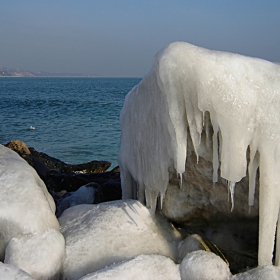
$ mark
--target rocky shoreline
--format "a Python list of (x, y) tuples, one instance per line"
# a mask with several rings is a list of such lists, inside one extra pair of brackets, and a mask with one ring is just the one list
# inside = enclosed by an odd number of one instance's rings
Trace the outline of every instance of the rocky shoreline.
[[(19, 140), (14, 140), (4, 145), (16, 152), (30, 164), (36, 171), (45, 184), (48, 190), (55, 200), (57, 210), (56, 214), (58, 218), (65, 208), (67, 204), (70, 207), (75, 205), (79, 199), (79, 204), (89, 202), (96, 204), (109, 201), (118, 200), (122, 198), (120, 175), (118, 166), (109, 171), (106, 171), (111, 167), (111, 163), (107, 161), (89, 161), (91, 162), (76, 165), (68, 164), (58, 159), (52, 157), (42, 152), (38, 152), (33, 148), (28, 146), (23, 142)], [(81, 201), (83, 194), (76, 193), (82, 186), (87, 187), (92, 195), (92, 199), (87, 196), (88, 200), (85, 202)], [(71, 197), (72, 202), (66, 204), (64, 200), (69, 201)]]
[[(86, 163), (74, 165), (66, 163), (58, 159), (52, 157), (42, 152), (38, 152), (33, 148), (28, 146), (23, 142), (19, 140), (14, 140), (4, 145), (16, 152), (30, 164), (36, 171), (45, 184), (49, 192), (52, 196), (56, 205), (56, 216), (59, 218), (63, 211), (73, 206), (80, 204), (98, 204), (104, 202), (122, 200), (122, 194), (120, 176), (120, 171), (118, 166), (109, 171), (107, 170), (111, 167), (111, 163), (106, 161), (93, 161)], [(179, 230), (182, 236), (189, 236), (202, 246), (202, 244), (212, 244), (212, 250), (208, 246), (202, 250), (213, 251), (218, 255), (222, 256), (228, 261), (231, 272), (236, 273), (246, 269), (246, 267), (257, 267), (257, 247), (253, 243), (253, 252), (246, 254), (230, 250), (224, 250), (220, 251), (216, 245), (206, 238), (205, 232), (214, 232), (206, 227), (194, 227), (184, 226), (184, 223), (174, 223), (175, 227)], [(200, 237), (197, 242), (195, 237), (198, 233)], [(222, 235), (217, 231), (215, 235)], [(237, 226), (233, 222), (233, 227)]]

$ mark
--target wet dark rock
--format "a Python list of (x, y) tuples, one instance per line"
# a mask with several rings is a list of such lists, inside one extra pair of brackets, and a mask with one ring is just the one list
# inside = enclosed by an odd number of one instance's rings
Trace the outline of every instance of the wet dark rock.
[(38, 152), (33, 148), (29, 148), (32, 156), (37, 159), (39, 160), (46, 165), (49, 170), (57, 170), (62, 173), (74, 173), (78, 172), (85, 173), (98, 173), (105, 172), (111, 165), (111, 163), (106, 161), (91, 161), (87, 163), (77, 164), (78, 165), (68, 164), (58, 159), (52, 157), (42, 152)]

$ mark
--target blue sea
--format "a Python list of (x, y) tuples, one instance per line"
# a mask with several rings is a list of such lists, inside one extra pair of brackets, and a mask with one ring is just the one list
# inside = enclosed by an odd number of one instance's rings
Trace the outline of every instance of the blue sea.
[(120, 143), (120, 129), (119, 118), (125, 96), (134, 86), (140, 82), (140, 78), (14, 78), (0, 78), (0, 143), (5, 144), (10, 141), (16, 139), (23, 141), (30, 147), (34, 147), (37, 151), (46, 153), (67, 163), (76, 164), (83, 163), (94, 160), (104, 160), (112, 163), (112, 168), (118, 165), (117, 160)]

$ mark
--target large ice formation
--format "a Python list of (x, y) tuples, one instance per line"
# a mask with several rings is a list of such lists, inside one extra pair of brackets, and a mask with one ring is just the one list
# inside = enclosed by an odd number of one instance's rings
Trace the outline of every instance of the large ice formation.
[(65, 242), (63, 237), (59, 231), (60, 230), (58, 221), (55, 216), (55, 205), (53, 199), (48, 192), (43, 182), (33, 168), (15, 152), (1, 145), (0, 146), (0, 260), (24, 270), (37, 279), (53, 279), (59, 274), (65, 250)]
[[(259, 166), (260, 197), (259, 202), (259, 265), (271, 264), (277, 220), (279, 215), (280, 185), (280, 65), (263, 60), (224, 52), (212, 51), (182, 42), (177, 42), (171, 44), (157, 54), (151, 71), (127, 96), (121, 114), (121, 125), (122, 133), (119, 157), (123, 194), (123, 198), (137, 198), (155, 210), (158, 198), (163, 203), (170, 175), (176, 172), (181, 179), (185, 168), (187, 153), (187, 138), (188, 132), (198, 159), (208, 147), (201, 144), (201, 134), (204, 129), (208, 137), (213, 136), (213, 182), (217, 181), (219, 175), (227, 180), (233, 206), (234, 189), (235, 183), (240, 181), (249, 172), (249, 204), (253, 203), (256, 175)], [(275, 263), (280, 266), (280, 226), (279, 228)], [(247, 164), (247, 151), (251, 154)]]
[(66, 254), (63, 266), (63, 279), (74, 280), (78, 279), (87, 274), (104, 268), (107, 266), (129, 259), (134, 256), (141, 254), (157, 254), (165, 256), (175, 260), (177, 251), (177, 243), (179, 236), (178, 232), (161, 216), (152, 213), (138, 201), (128, 200), (102, 203), (98, 205), (78, 205), (65, 210), (59, 219), (61, 227), (61, 231), (65, 238), (66, 242)]

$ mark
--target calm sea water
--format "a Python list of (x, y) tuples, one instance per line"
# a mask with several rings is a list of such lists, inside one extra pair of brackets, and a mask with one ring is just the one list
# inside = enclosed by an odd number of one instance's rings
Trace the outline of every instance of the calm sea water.
[[(103, 160), (110, 161), (113, 167), (117, 166), (117, 158), (120, 142), (120, 132), (119, 117), (125, 96), (140, 80), (139, 78), (0, 78), (0, 143), (4, 144), (14, 139), (22, 140), (30, 147), (66, 162), (74, 164), (82, 163), (94, 160)], [(30, 129), (31, 125), (36, 129)]]

